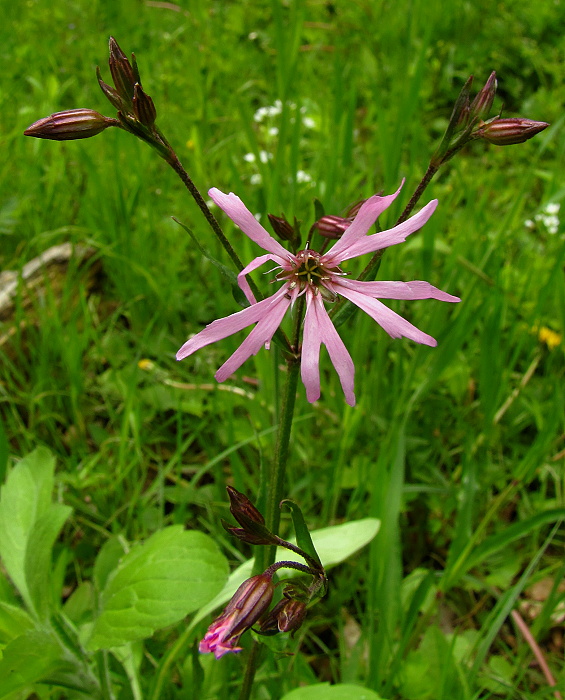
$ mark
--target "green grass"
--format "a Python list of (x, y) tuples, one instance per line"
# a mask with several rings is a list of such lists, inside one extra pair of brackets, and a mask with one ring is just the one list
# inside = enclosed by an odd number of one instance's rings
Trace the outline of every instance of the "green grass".
[[(325, 681), (361, 684), (389, 699), (553, 698), (528, 646), (508, 615), (521, 610), (564, 694), (563, 637), (556, 616), (563, 601), (564, 433), (565, 229), (524, 226), (550, 202), (564, 203), (564, 15), (558, 3), (413, 2), (182, 2), (178, 5), (108, 0), (12, 3), (2, 0), (1, 65), (0, 266), (15, 271), (46, 248), (67, 241), (94, 246), (104, 274), (101, 284), (87, 291), (84, 270), (70, 268), (60, 293), (48, 290), (0, 322), (0, 462), (9, 473), (19, 458), (43, 444), (57, 456), (56, 499), (74, 510), (56, 546), (54, 563), (67, 596), (83, 581), (92, 579), (95, 554), (113, 534), (134, 542), (176, 522), (211, 534), (235, 568), (251, 551), (222, 530), (228, 483), (254, 497), (260, 464), (272, 455), (280, 378), (277, 351), (261, 352), (226, 383), (244, 392), (218, 390), (212, 375), (244, 337), (225, 339), (177, 365), (173, 355), (188, 336), (213, 319), (238, 310), (229, 286), (170, 216), (183, 220), (216, 257), (229, 264), (180, 182), (155, 153), (125, 132), (110, 130), (91, 140), (62, 143), (25, 139), (21, 132), (38, 118), (66, 108), (89, 107), (114, 116), (97, 85), (94, 70), (99, 64), (107, 81), (107, 39), (113, 34), (126, 52), (135, 51), (145, 88), (155, 101), (160, 126), (202, 192), (213, 186), (237, 193), (253, 212), (299, 218), (306, 234), (314, 218), (315, 196), (334, 214), (377, 191), (392, 192), (406, 176), (403, 193), (381, 223), (393, 224), (425, 170), (464, 80), (473, 72), (479, 88), (494, 68), (500, 80), (494, 110), (553, 123), (549, 129), (524, 145), (501, 148), (474, 143), (444, 168), (421, 200), (440, 199), (439, 208), (422, 232), (385, 254), (380, 279), (422, 279), (463, 298), (458, 306), (429, 301), (390, 304), (439, 342), (435, 350), (391, 338), (361, 313), (339, 328), (356, 364), (357, 407), (347, 407), (327, 355), (322, 354), (322, 399), (310, 406), (300, 385), (289, 465), (288, 496), (299, 503), (312, 529), (370, 516), (382, 519), (381, 530), (370, 546), (331, 572), (329, 595), (312, 610), (294, 640), (276, 638), (256, 677), (256, 698), (278, 698), (299, 685)], [(216, 661), (193, 652), (208, 618), (178, 647), (185, 623), (158, 632), (136, 649), (142, 698), (237, 697), (245, 656)], [(219, 217), (243, 262), (254, 258), (258, 249), (223, 217)], [(111, 662), (112, 680), (123, 698), (133, 697), (123, 665)], [(44, 684), (15, 697), (76, 697)], [(530, 618), (524, 610), (540, 581), (549, 587)], [(281, 99), (282, 113), (255, 123), (253, 114)], [(545, 326), (561, 336), (551, 348), (537, 334)], [(8, 581), (0, 581), (0, 600), (14, 600)], [(150, 371), (137, 366), (143, 358), (155, 363)]]

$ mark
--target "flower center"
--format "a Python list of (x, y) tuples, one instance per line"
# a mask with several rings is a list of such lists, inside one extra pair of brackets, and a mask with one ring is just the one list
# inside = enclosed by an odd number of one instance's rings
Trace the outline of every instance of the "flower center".
[(323, 279), (329, 279), (328, 273), (320, 262), (320, 255), (316, 252), (309, 249), (305, 249), (296, 254), (297, 265), (293, 271), (293, 275), (300, 285), (302, 287), (309, 285), (319, 286)]
[(299, 295), (309, 288), (316, 294), (321, 293), (324, 298), (329, 301), (335, 301), (336, 295), (328, 288), (327, 283), (331, 283), (332, 277), (345, 274), (338, 267), (330, 269), (321, 262), (321, 255), (315, 251), (307, 248), (298, 252), (294, 257), (296, 261), (291, 270), (281, 272), (275, 277), (279, 280), (284, 280), (288, 282), (291, 290), (298, 288)]

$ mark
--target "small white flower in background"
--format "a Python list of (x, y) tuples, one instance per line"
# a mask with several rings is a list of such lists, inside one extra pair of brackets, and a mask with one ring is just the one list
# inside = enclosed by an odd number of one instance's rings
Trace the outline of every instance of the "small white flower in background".
[(247, 153), (243, 156), (243, 160), (250, 163), (255, 162), (256, 159), (255, 154), (251, 153)]
[(312, 178), (310, 174), (302, 170), (298, 170), (296, 174), (296, 182), (299, 183), (308, 183), (312, 182)]
[(262, 184), (262, 177), (260, 173), (256, 173), (251, 175), (250, 179), (250, 183), (253, 185), (258, 185)]
[(262, 108), (257, 109), (255, 113), (254, 114), (254, 121), (259, 122), (261, 122), (268, 113), (269, 108), (265, 107), (260, 107)]
[(532, 230), (536, 228), (536, 224), (541, 225), (551, 234), (555, 234), (559, 231), (560, 220), (558, 215), (560, 210), (560, 203), (554, 202), (550, 202), (537, 214), (534, 216), (534, 220), (529, 219), (524, 222), (524, 224), (528, 229)]
[(260, 161), (264, 164), (268, 162), (268, 161), (272, 159), (272, 154), (264, 150), (260, 150), (259, 155)]
[(305, 127), (310, 129), (314, 129), (316, 125), (316, 123), (314, 119), (310, 117), (306, 116), (302, 118), (302, 122)]

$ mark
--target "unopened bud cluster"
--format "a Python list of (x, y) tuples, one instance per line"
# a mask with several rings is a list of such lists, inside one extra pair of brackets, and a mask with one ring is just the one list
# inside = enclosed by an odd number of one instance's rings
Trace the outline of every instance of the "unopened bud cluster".
[(102, 81), (99, 68), (97, 71), (98, 82), (107, 99), (117, 111), (117, 118), (108, 118), (91, 109), (76, 109), (59, 112), (37, 121), (24, 132), (25, 135), (46, 139), (59, 140), (73, 140), (93, 137), (110, 126), (117, 126), (130, 132), (147, 142), (159, 151), (162, 156), (166, 158), (170, 155), (168, 145), (155, 126), (156, 110), (152, 99), (143, 89), (134, 53), (129, 60), (112, 36), (109, 42), (109, 66), (114, 88)]
[[(327, 581), (323, 568), (306, 552), (274, 535), (266, 528), (264, 517), (247, 497), (229, 485), (227, 489), (230, 501), (230, 511), (241, 527), (235, 528), (223, 522), (224, 528), (243, 541), (251, 544), (276, 545), (288, 548), (304, 557), (310, 566), (291, 561), (281, 561), (270, 566), (266, 571), (243, 582), (221, 614), (210, 625), (199, 647), (201, 653), (213, 653), (217, 659), (229, 652), (242, 651), (238, 645), (241, 635), (257, 623), (259, 634), (270, 635), (280, 632), (295, 632), (304, 622), (309, 601), (325, 593)], [(273, 578), (276, 571), (282, 568), (292, 568), (308, 574), (313, 578), (309, 587), (301, 582), (287, 585), (281, 600), (268, 612), (275, 589)]]
[(144, 92), (134, 53), (131, 57), (131, 62), (119, 46), (115, 39), (111, 37), (109, 43), (110, 56), (109, 61), (109, 67), (114, 85), (114, 89), (102, 80), (99, 69), (97, 71), (98, 82), (105, 95), (110, 102), (118, 111), (118, 117), (127, 125), (131, 126), (130, 122), (138, 122), (149, 129), (155, 124), (156, 112), (152, 98)]
[(446, 132), (432, 160), (432, 164), (436, 169), (452, 157), (469, 141), (481, 139), (495, 145), (506, 146), (525, 142), (546, 128), (549, 124), (522, 118), (501, 118), (500, 114), (490, 120), (486, 119), (493, 105), (497, 87), (496, 73), (493, 71), (485, 84), (470, 103), (470, 91), (473, 80), (473, 75), (468, 79), (456, 101)]

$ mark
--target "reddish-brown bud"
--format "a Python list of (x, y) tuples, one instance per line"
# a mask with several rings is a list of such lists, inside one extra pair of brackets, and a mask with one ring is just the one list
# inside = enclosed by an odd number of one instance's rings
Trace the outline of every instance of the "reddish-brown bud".
[(495, 119), (487, 123), (480, 126), (475, 133), (479, 137), (493, 144), (502, 146), (523, 143), (548, 127), (549, 123), (534, 121), (522, 118), (504, 118), (502, 119)]
[(304, 602), (296, 600), (288, 600), (283, 608), (279, 611), (278, 618), (278, 627), (281, 632), (293, 632), (301, 626), (306, 616), (307, 610), (306, 605)]
[(237, 646), (241, 634), (252, 627), (268, 608), (271, 602), (274, 590), (274, 586), (271, 576), (265, 573), (253, 577), (242, 583), (222, 613), (210, 626), (199, 646), (200, 653), (206, 653), (213, 652), (217, 659), (229, 652), (237, 652), (242, 650)]
[(318, 228), (320, 234), (325, 237), (331, 239), (336, 239), (340, 238), (350, 225), (366, 200), (363, 199), (350, 206), (346, 213), (345, 217), (329, 215), (323, 216), (314, 223), (311, 230)]
[(265, 618), (263, 618), (260, 624), (260, 633), (264, 635), (270, 636), (274, 635), (278, 632), (293, 632), (301, 626), (306, 616), (307, 610), (306, 603), (299, 600), (284, 598), (278, 602)]
[(134, 88), (133, 106), (134, 114), (138, 121), (145, 126), (150, 128), (154, 124), (156, 117), (156, 110), (152, 98), (144, 92), (140, 84), (136, 84)]
[(244, 527), (251, 521), (262, 525), (266, 522), (263, 516), (253, 504), (248, 497), (231, 486), (226, 487), (230, 501), (230, 511), (238, 523)]
[(117, 120), (108, 118), (91, 109), (74, 109), (55, 113), (36, 122), (24, 131), (24, 135), (40, 138), (61, 141), (88, 138), (95, 136), (110, 126), (118, 126)]
[(125, 101), (128, 106), (133, 107), (134, 88), (136, 83), (140, 82), (137, 73), (132, 67), (131, 63), (114, 38), (112, 36), (109, 41), (109, 49), (110, 53), (109, 60), (109, 66), (113, 81), (118, 95)]
[(96, 73), (97, 77), (100, 87), (108, 100), (114, 107), (117, 111), (127, 112), (128, 106), (124, 100), (119, 96), (116, 90), (104, 82), (102, 79), (99, 67), (96, 67)]
[[(260, 533), (258, 534), (245, 529), (231, 526), (221, 518), (221, 523), (224, 529), (232, 535), (244, 542), (254, 545), (265, 545), (274, 544), (273, 539), (270, 534), (264, 535)], [(267, 529), (263, 526), (257, 525), (257, 527), (265, 531)]]
[(312, 228), (317, 228), (320, 234), (325, 237), (331, 239), (339, 239), (352, 222), (354, 218), (336, 216), (330, 215), (326, 215), (315, 222)]
[(483, 120), (488, 116), (493, 104), (497, 88), (496, 72), (493, 71), (484, 86), (476, 96), (471, 104), (469, 112), (470, 119), (478, 119)]
[(283, 217), (278, 217), (269, 213), (268, 215), (269, 220), (276, 235), (282, 240), (292, 241), (296, 238), (294, 227)]

